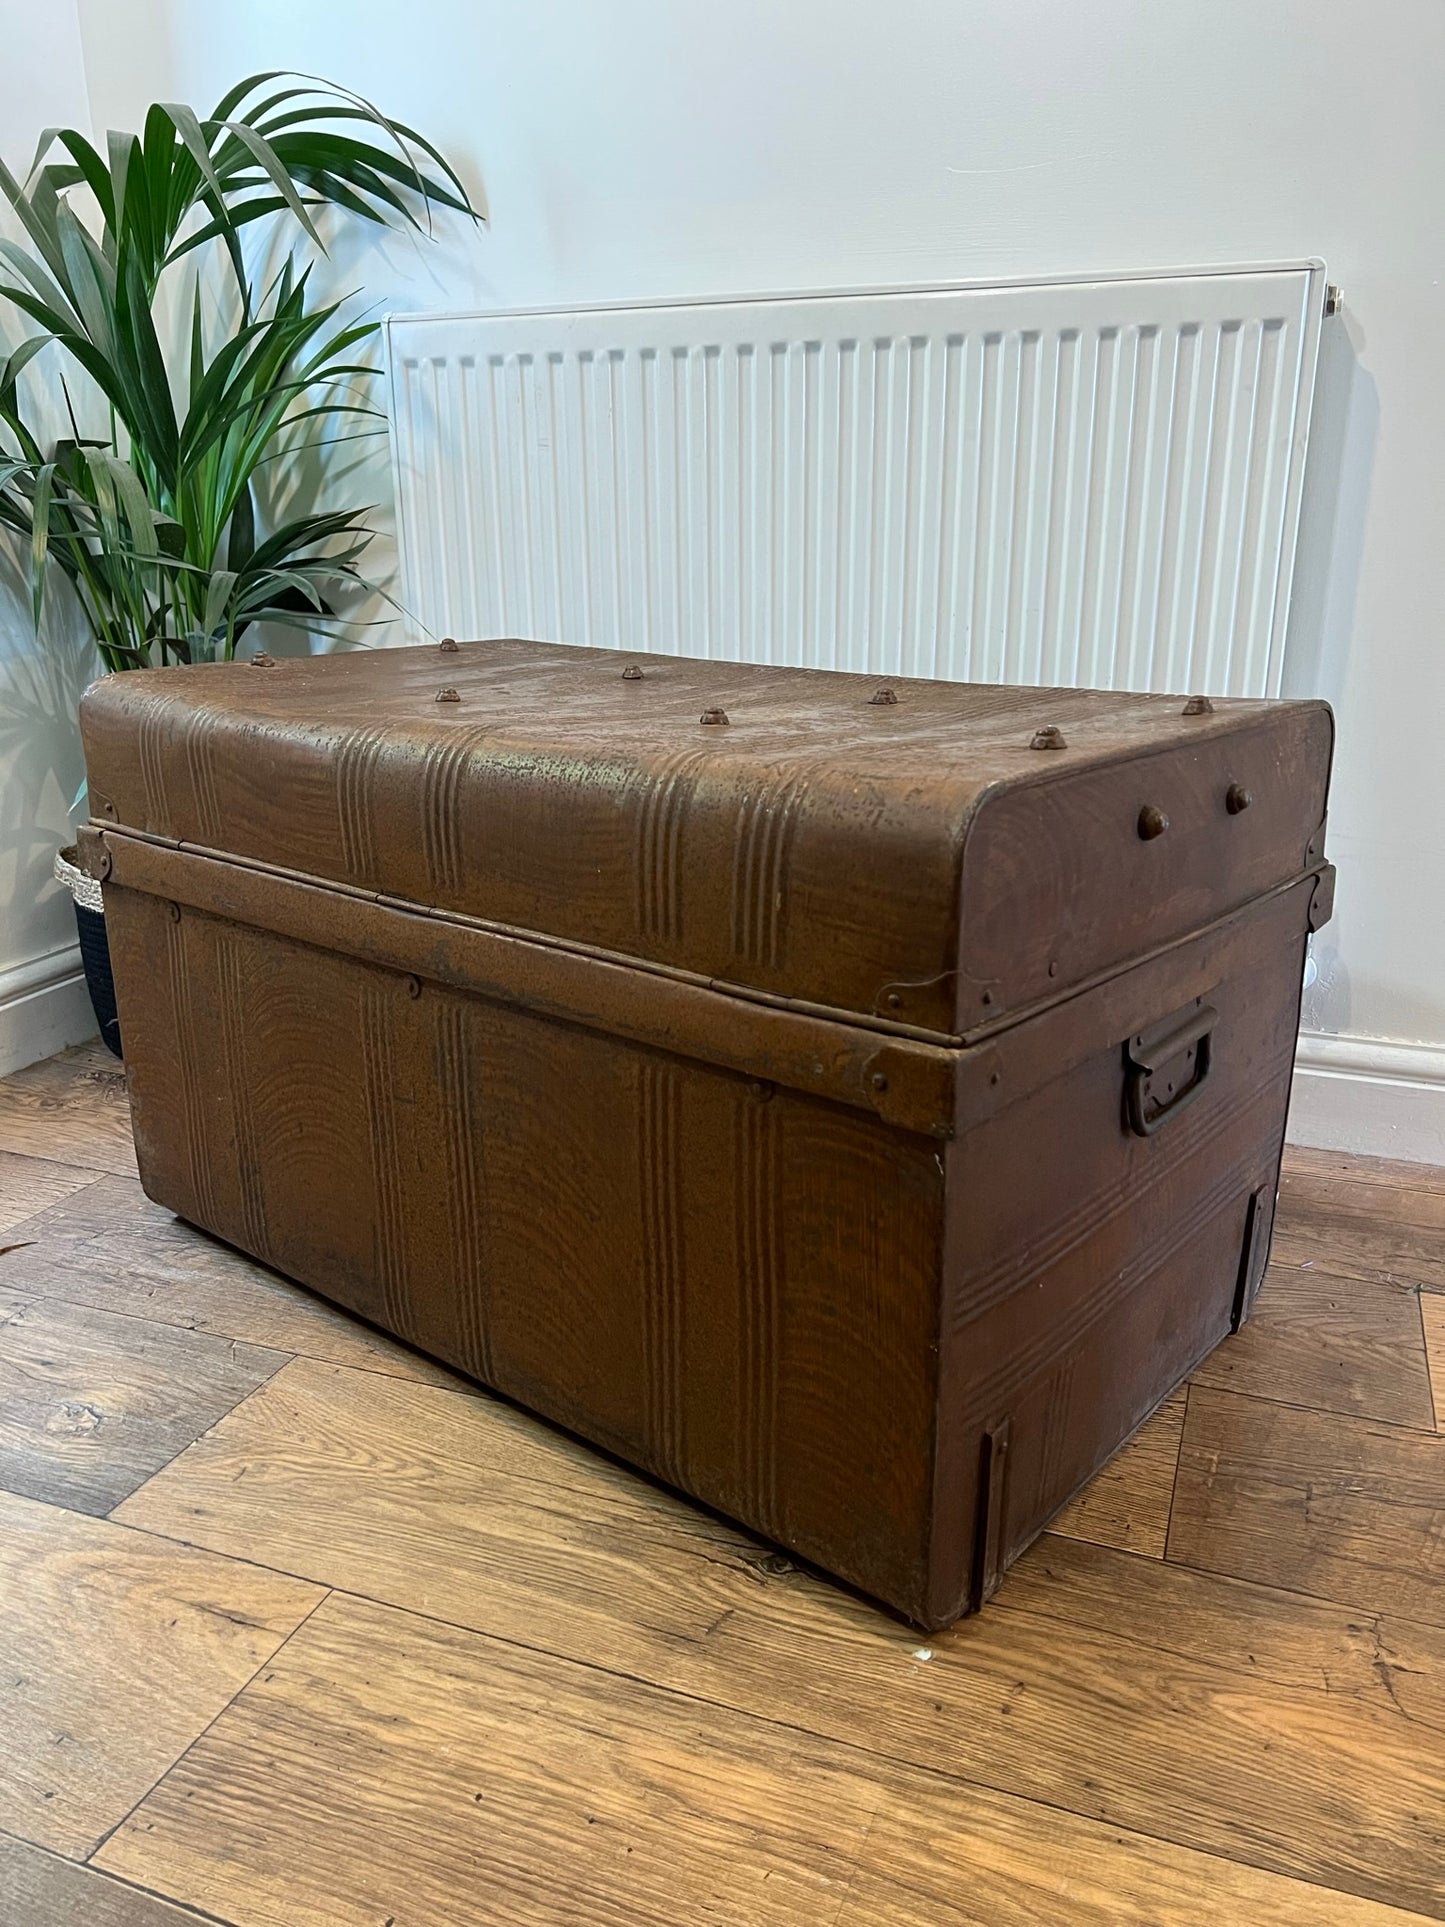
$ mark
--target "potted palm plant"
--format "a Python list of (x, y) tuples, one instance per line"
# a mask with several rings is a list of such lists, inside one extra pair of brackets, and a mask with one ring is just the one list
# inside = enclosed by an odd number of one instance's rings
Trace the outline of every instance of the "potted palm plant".
[[(63, 574), (107, 671), (232, 658), (263, 622), (332, 631), (347, 592), (368, 587), (358, 564), (371, 537), (369, 505), (267, 514), (268, 483), (318, 423), (378, 414), (363, 386), (376, 372), (364, 349), (377, 324), (313, 297), (306, 252), (323, 249), (317, 211), (330, 208), (375, 223), (423, 228), (436, 206), (479, 219), (458, 176), (425, 138), (346, 91), (307, 77), (268, 73), (244, 79), (203, 120), (185, 105), (152, 105), (140, 135), (110, 133), (104, 153), (73, 128), (50, 134), (24, 183), (0, 163), (0, 184), (28, 245), (0, 239), (0, 299), (34, 328), (0, 362), (0, 519), (25, 558), (37, 630), (51, 576)], [(120, 1048), (98, 894), (62, 851), (56, 872), (72, 889), (92, 999), (105, 1041)], [(258, 265), (282, 240), (280, 266)], [(247, 246), (269, 226), (272, 249)]]

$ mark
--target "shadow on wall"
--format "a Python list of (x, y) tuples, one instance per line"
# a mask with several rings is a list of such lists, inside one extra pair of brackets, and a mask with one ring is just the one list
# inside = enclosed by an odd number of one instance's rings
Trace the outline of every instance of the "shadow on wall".
[[(1323, 698), (1340, 707), (1353, 635), (1368, 508), (1379, 429), (1379, 397), (1376, 383), (1359, 360), (1365, 338), (1356, 318), (1346, 312), (1323, 327), (1287, 641), (1283, 695)], [(1316, 981), (1306, 990), (1302, 1013), (1303, 1028), (1334, 1033), (1350, 1030), (1351, 984), (1329, 925), (1315, 940)]]
[(70, 833), (84, 770), (76, 716), (81, 693), (100, 670), (94, 649), (64, 585), (48, 595), (43, 640), (35, 639), (28, 588), (12, 554), (0, 546), (0, 905), (8, 906), (0, 935), (0, 970), (75, 943), (75, 928), (69, 900), (52, 881), (51, 868), (55, 852)]

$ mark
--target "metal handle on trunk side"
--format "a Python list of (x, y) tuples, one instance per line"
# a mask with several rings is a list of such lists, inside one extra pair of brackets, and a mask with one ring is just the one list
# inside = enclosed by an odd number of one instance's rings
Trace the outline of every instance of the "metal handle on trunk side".
[[(1199, 1096), (1209, 1076), (1212, 1062), (1212, 1034), (1219, 1017), (1216, 1009), (1201, 1003), (1186, 1013), (1168, 1019), (1147, 1032), (1136, 1035), (1126, 1043), (1125, 1111), (1130, 1129), (1139, 1136), (1152, 1136), (1169, 1119), (1177, 1115)], [(1178, 1091), (1170, 1084), (1162, 1101), (1151, 1111), (1146, 1107), (1156, 1094), (1155, 1081), (1172, 1065), (1192, 1058), (1195, 1075)]]

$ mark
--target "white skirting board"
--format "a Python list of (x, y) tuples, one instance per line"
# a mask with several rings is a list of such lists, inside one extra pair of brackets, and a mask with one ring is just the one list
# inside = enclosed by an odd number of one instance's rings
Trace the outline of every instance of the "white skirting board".
[(4, 1076), (98, 1034), (85, 983), (78, 948), (74, 943), (0, 971), (0, 1076)]
[(1445, 1046), (1400, 1043), (1366, 1037), (1303, 1032), (1299, 1039), (1287, 1137), (1290, 1143), (1445, 1166)]

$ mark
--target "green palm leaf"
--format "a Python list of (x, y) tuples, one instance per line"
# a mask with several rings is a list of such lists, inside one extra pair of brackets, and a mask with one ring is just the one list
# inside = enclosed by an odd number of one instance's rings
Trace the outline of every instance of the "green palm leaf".
[[(140, 134), (110, 133), (100, 148), (75, 129), (48, 129), (23, 184), (0, 163), (0, 193), (18, 215), (23, 242), (0, 241), (0, 297), (38, 328), (0, 363), (0, 525), (25, 546), (37, 624), (49, 573), (58, 569), (73, 589), (109, 668), (230, 654), (255, 621), (282, 621), (332, 633), (345, 596), (371, 588), (357, 567), (371, 536), (364, 508), (292, 516), (268, 531), (258, 512), (260, 478), (323, 434), (331, 417), (380, 414), (363, 392), (376, 370), (356, 352), (376, 332), (373, 322), (347, 320), (342, 302), (314, 303), (307, 270), (286, 263), (266, 286), (252, 285), (243, 249), (244, 232), (260, 220), (288, 222), (313, 250), (323, 247), (315, 216), (323, 206), (372, 223), (426, 227), (438, 206), (480, 220), (458, 175), (429, 141), (355, 94), (308, 76), (270, 72), (242, 80), (204, 118), (182, 103), (152, 105)], [(221, 339), (209, 341), (197, 287), (179, 353), (170, 354), (155, 317), (167, 270), (215, 249), (240, 314)], [(107, 427), (98, 433), (51, 440), (27, 405), (26, 369), (47, 350), (87, 378)]]

